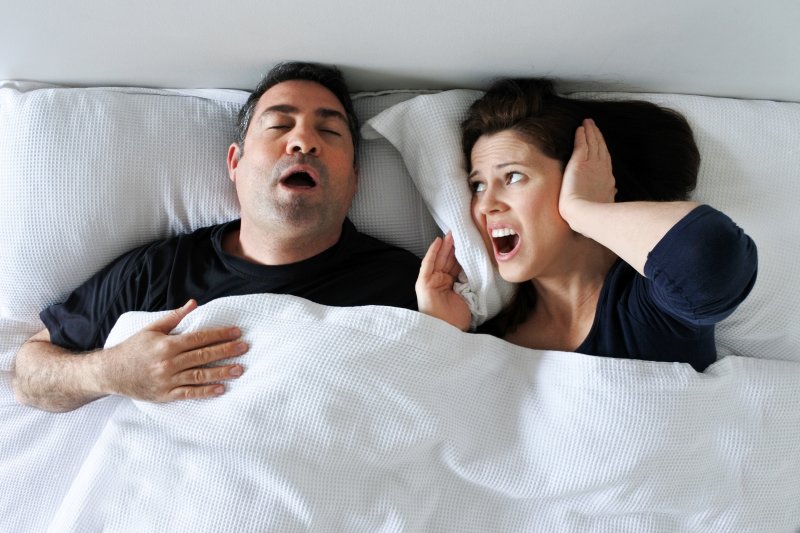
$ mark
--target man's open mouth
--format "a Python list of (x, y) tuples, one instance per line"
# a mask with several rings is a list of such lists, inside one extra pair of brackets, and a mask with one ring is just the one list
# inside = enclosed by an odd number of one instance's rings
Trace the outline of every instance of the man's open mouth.
[(315, 180), (306, 172), (296, 172), (284, 177), (281, 181), (282, 184), (291, 188), (312, 188), (316, 186)]

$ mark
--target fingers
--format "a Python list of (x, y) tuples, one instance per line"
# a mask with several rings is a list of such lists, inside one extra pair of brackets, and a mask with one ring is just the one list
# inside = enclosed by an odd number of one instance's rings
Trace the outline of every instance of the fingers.
[(430, 246), (421, 264), (419, 279), (425, 281), (429, 280), (435, 273), (444, 273), (456, 278), (462, 269), (455, 256), (455, 251), (454, 238), (451, 231), (443, 238), (437, 237)]
[(449, 249), (446, 260), (443, 266), (443, 271), (455, 278), (461, 272), (462, 268), (456, 259), (454, 239), (452, 232), (449, 232), (445, 239), (450, 241)]
[(230, 379), (237, 378), (243, 374), (243, 369), (238, 365), (222, 365), (224, 366), (188, 369), (175, 376), (174, 382), (176, 386), (203, 386)]
[(435, 266), (439, 251), (442, 246), (443, 241), (440, 237), (436, 237), (429, 247), (421, 262), (419, 278), (421, 280), (428, 280), (433, 274), (435, 270)]
[(164, 401), (169, 401), (210, 398), (220, 396), (225, 393), (225, 386), (221, 384), (216, 383), (202, 386), (182, 386), (172, 389), (168, 394)]
[(169, 380), (172, 388), (168, 394), (168, 401), (180, 399), (195, 399), (223, 395), (225, 388), (217, 382), (239, 378), (244, 372), (242, 365), (232, 364), (208, 367), (204, 365), (244, 354), (249, 347), (243, 342), (239, 341), (234, 341), (211, 346), (207, 346), (177, 355), (171, 360), (171, 366), (175, 373)]
[[(586, 144), (588, 157), (592, 159), (605, 159), (608, 155), (608, 150), (603, 136), (593, 119), (585, 119), (581, 127), (577, 128), (580, 130), (582, 129)], [(576, 143), (577, 141), (577, 134), (576, 132)]]
[(455, 259), (454, 241), (452, 232), (448, 232), (444, 239), (436, 258), (435, 270), (438, 271), (448, 273), (452, 270)]
[(205, 329), (179, 334), (171, 335), (168, 341), (175, 345), (176, 352), (187, 352), (201, 348), (217, 344), (236, 340), (241, 337), (241, 331), (236, 327), (221, 327)]
[(146, 329), (163, 333), (168, 334), (179, 325), (182, 320), (191, 312), (197, 308), (197, 302), (193, 299), (191, 299), (182, 307), (171, 311), (162, 317), (150, 324)]
[(243, 355), (249, 348), (247, 344), (238, 340), (234, 341), (204, 346), (184, 351), (175, 356), (172, 361), (172, 365), (176, 372), (189, 368), (205, 365), (222, 360)]
[(572, 158), (581, 161), (588, 159), (589, 154), (589, 150), (585, 126), (579, 126), (576, 130)]

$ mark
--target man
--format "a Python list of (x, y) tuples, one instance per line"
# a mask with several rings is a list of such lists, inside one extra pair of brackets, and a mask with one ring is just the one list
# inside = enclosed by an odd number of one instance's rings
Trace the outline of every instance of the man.
[[(338, 69), (306, 63), (282, 63), (269, 72), (240, 111), (237, 138), (227, 153), (228, 173), (238, 192), (241, 219), (147, 245), (121, 256), (73, 292), (65, 302), (47, 308), (40, 314), (46, 328), (29, 339), (17, 353), (13, 385), (18, 401), (49, 411), (69, 411), (110, 393), (155, 402), (218, 396), (224, 392), (222, 381), (243, 375), (243, 367), (235, 363), (208, 368), (207, 364), (241, 355), (248, 350), (237, 327), (216, 328), (173, 336), (170, 332), (198, 305), (223, 296), (268, 292), (301, 296), (322, 304), (341, 306), (377, 304), (416, 308), (414, 287), (420, 264), (415, 255), (357, 232), (346, 216), (357, 187), (358, 124), (345, 82)], [(101, 349), (118, 316), (130, 310), (172, 311), (116, 347)]]

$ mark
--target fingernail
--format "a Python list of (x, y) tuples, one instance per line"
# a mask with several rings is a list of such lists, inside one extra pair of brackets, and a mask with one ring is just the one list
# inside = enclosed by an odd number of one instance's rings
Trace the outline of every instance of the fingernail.
[(235, 345), (235, 349), (238, 354), (242, 354), (246, 352), (248, 350), (248, 346), (245, 342), (240, 342)]
[(232, 367), (228, 373), (232, 376), (241, 376), (244, 370), (240, 367)]
[(218, 395), (222, 395), (225, 391), (225, 390), (224, 386), (221, 385), (216, 387), (213, 390), (214, 394)]
[(241, 332), (239, 328), (237, 327), (234, 327), (230, 328), (229, 333), (231, 337), (236, 338), (241, 336)]

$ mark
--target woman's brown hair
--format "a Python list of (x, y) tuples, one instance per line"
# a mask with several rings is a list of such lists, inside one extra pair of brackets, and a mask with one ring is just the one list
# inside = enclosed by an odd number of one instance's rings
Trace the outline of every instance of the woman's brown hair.
[[(472, 148), (480, 137), (511, 130), (537, 147), (544, 155), (560, 161), (563, 169), (569, 160), (573, 150), (575, 132), (585, 118), (593, 119), (602, 133), (610, 152), (617, 190), (616, 201), (674, 201), (687, 199), (696, 185), (700, 157), (690, 125), (680, 113), (648, 102), (633, 100), (603, 100), (568, 98), (557, 94), (550, 79), (506, 79), (496, 82), (482, 97), (472, 104), (462, 126), (462, 145), (469, 172)], [(512, 303), (482, 330), (500, 336), (513, 331), (527, 316), (535, 304), (535, 293), (530, 283), (522, 283)]]

